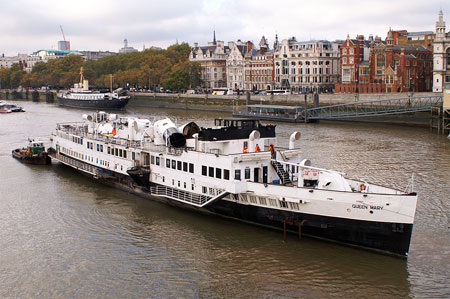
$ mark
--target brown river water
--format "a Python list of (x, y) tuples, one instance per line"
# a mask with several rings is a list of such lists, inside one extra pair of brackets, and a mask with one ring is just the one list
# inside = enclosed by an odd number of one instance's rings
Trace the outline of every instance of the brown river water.
[[(287, 146), (289, 134), (297, 129), (303, 135), (298, 145), (315, 166), (343, 171), (350, 177), (401, 189), (405, 189), (412, 174), (419, 197), (409, 259), (406, 260), (322, 241), (290, 235), (285, 242), (281, 232), (222, 218), (195, 213), (138, 197), (100, 184), (63, 165), (39, 166), (22, 164), (11, 157), (11, 150), (26, 145), (28, 137), (48, 138), (58, 122), (79, 121), (85, 110), (62, 108), (54, 104), (19, 101), (15, 103), (24, 107), (27, 113), (0, 114), (0, 298), (241, 298), (450, 298), (450, 141), (426, 128), (405, 127), (390, 125), (343, 122), (324, 122), (316, 124), (277, 124), (277, 131), (281, 145)], [(119, 114), (151, 118), (168, 116), (179, 124), (194, 120), (201, 126), (212, 125), (215, 117), (230, 117), (227, 113), (130, 107)]]

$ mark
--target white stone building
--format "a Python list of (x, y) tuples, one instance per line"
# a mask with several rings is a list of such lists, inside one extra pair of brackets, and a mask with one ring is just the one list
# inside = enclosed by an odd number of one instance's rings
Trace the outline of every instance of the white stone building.
[(248, 50), (250, 42), (244, 43), (239, 40), (236, 42), (229, 42), (228, 46), (230, 50), (226, 61), (227, 83), (228, 89), (236, 91), (242, 91), (244, 88), (244, 63), (245, 65), (244, 57)]
[(338, 82), (339, 74), (339, 50), (340, 42), (318, 41), (311, 41), (299, 42), (294, 38), (284, 40), (274, 49), (275, 75), (275, 88), (280, 89), (289, 90), (293, 93), (318, 92), (332, 92), (334, 89), (334, 84)]
[(445, 83), (450, 84), (450, 32), (446, 33), (445, 30), (446, 27), (443, 18), (443, 14), (442, 10), (440, 10), (436, 24), (436, 34), (434, 42), (433, 61), (433, 92), (442, 92)]

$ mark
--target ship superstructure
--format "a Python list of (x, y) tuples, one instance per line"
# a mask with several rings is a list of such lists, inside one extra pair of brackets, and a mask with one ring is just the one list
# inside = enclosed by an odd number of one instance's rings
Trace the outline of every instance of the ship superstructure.
[(154, 121), (99, 112), (83, 116), (84, 122), (59, 124), (52, 138), (53, 158), (90, 176), (108, 183), (118, 184), (138, 193), (173, 204), (209, 212), (258, 224), (403, 256), (407, 256), (411, 237), (418, 195), (412, 192), (404, 192), (356, 180), (347, 179), (341, 172), (314, 167), (309, 160), (302, 158), (300, 150), (294, 147), (301, 134), (296, 131), (291, 135), (288, 148), (276, 147), (275, 125), (262, 125), (258, 120), (218, 119), (212, 128), (201, 128), (193, 122), (177, 127), (169, 118)]

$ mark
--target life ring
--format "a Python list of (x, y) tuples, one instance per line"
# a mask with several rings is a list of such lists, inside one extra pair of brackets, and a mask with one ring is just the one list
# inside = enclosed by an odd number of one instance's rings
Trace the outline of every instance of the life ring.
[(362, 191), (362, 192), (366, 190), (367, 187), (366, 186), (364, 183), (361, 183), (360, 186), (360, 191)]
[(304, 170), (304, 175), (307, 176), (309, 175), (309, 170), (307, 169)]

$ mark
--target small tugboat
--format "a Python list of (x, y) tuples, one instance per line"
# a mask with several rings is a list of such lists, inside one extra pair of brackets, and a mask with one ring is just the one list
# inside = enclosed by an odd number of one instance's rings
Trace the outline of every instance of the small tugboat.
[(46, 151), (44, 145), (42, 141), (36, 141), (29, 138), (29, 143), (26, 148), (16, 149), (12, 151), (12, 156), (17, 159), (25, 163), (31, 164), (44, 165), (51, 164), (51, 160)]
[(77, 108), (106, 109), (121, 109), (125, 107), (130, 100), (130, 96), (128, 96), (126, 91), (120, 88), (112, 91), (112, 85), (110, 92), (104, 92), (89, 90), (89, 85), (88, 80), (85, 80), (83, 76), (83, 68), (80, 69), (80, 82), (74, 85), (75, 86), (68, 91), (60, 92), (57, 96), (59, 105), (64, 106)]

